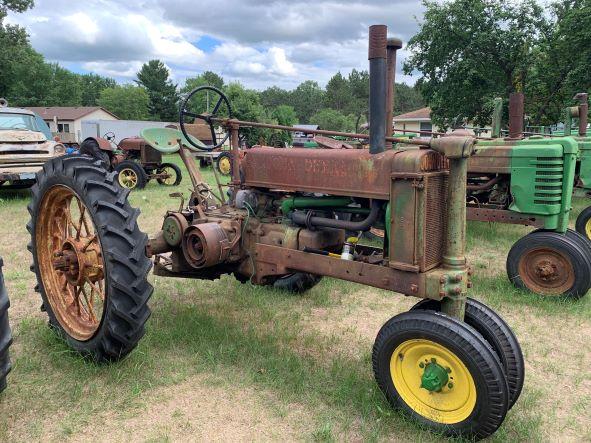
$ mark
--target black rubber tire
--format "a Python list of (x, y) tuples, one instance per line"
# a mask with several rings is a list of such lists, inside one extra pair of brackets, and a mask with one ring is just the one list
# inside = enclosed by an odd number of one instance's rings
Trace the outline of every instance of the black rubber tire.
[(81, 143), (79, 151), (80, 155), (87, 155), (95, 159), (101, 160), (105, 165), (106, 170), (111, 168), (111, 160), (109, 154), (101, 149), (98, 143), (95, 139), (91, 138), (87, 138)]
[(144, 189), (148, 182), (148, 177), (145, 171), (140, 164), (134, 161), (130, 160), (125, 160), (116, 166), (114, 170), (118, 175), (122, 170), (126, 169), (130, 169), (136, 174), (137, 178), (137, 183), (135, 187), (129, 188), (121, 184), (118, 177), (117, 178), (116, 183), (120, 186), (124, 188), (131, 189)]
[(199, 165), (201, 168), (205, 168), (205, 167), (209, 166), (209, 164), (208, 160), (202, 157), (200, 157), (199, 160)]
[(170, 184), (165, 183), (162, 179), (157, 179), (157, 181), (160, 185), (167, 186), (177, 186), (181, 183), (182, 179), (182, 175), (181, 170), (176, 164), (170, 163), (163, 163), (156, 169), (156, 173), (161, 173), (162, 170), (166, 168), (170, 168), (174, 170), (175, 175), (175, 179), (174, 183)]
[[(492, 347), (501, 361), (507, 379), (509, 390), (509, 409), (511, 409), (521, 394), (525, 377), (525, 366), (522, 351), (518, 341), (512, 330), (502, 318), (493, 310), (484, 304), (468, 297), (465, 312), (464, 322), (476, 330)], [(415, 304), (410, 310), (430, 310), (439, 312), (441, 308), (441, 302), (436, 300), (424, 299)]]
[(318, 284), (322, 277), (308, 273), (299, 272), (297, 273), (291, 274), (280, 278), (273, 283), (274, 288), (298, 294), (305, 292)]
[(2, 269), (3, 265), (2, 257), (0, 260), (0, 392), (2, 392), (7, 386), (6, 378), (12, 367), (9, 354), (9, 348), (12, 343), (12, 336), (8, 316), (8, 311), (10, 303), (5, 285)]
[(591, 221), (591, 205), (581, 211), (576, 220), (575, 226), (577, 232), (584, 236), (587, 240), (591, 241), (591, 238), (587, 235), (586, 226), (590, 219)]
[[(32, 189), (32, 197), (28, 209), (32, 219), (26, 226), (31, 236), (31, 242), (28, 247), (34, 257), (31, 269), (37, 277), (36, 291), (40, 293), (50, 324), (65, 340), (71, 348), (97, 361), (113, 361), (121, 359), (134, 349), (145, 332), (144, 326), (150, 315), (150, 310), (147, 303), (154, 289), (146, 280), (152, 264), (145, 254), (148, 238), (139, 228), (137, 222), (140, 211), (131, 207), (128, 201), (129, 190), (121, 188), (116, 182), (116, 174), (105, 170), (98, 161), (82, 156), (68, 156), (49, 160), (37, 175), (37, 182)], [(55, 185), (65, 185), (75, 192), (87, 208), (94, 223), (104, 255), (105, 290), (106, 294), (103, 316), (99, 327), (92, 337), (84, 342), (69, 336), (57, 319), (48, 300), (40, 273), (36, 243), (37, 216), (44, 194)]]
[[(228, 176), (232, 175), (232, 160), (230, 152), (224, 151), (217, 157), (216, 162), (216, 169), (217, 167), (218, 172), (224, 176)], [(223, 159), (228, 159), (230, 162), (230, 172), (226, 173), (221, 170), (220, 164)]]
[[(565, 235), (566, 235), (575, 241), (579, 242), (582, 246), (587, 248), (591, 251), (591, 241), (588, 240), (586, 236), (576, 231), (569, 228), (566, 232)], [(588, 258), (590, 259), (590, 267), (591, 265), (591, 253)]]
[(518, 288), (528, 290), (535, 293), (535, 288), (526, 285), (519, 273), (519, 262), (522, 256), (533, 249), (541, 247), (550, 248), (559, 251), (570, 261), (574, 274), (574, 281), (571, 287), (560, 293), (549, 293), (540, 295), (577, 299), (585, 295), (591, 286), (591, 248), (579, 239), (573, 233), (563, 234), (551, 231), (543, 231), (539, 230), (531, 233), (518, 240), (512, 247), (507, 257), (506, 268), (509, 280)]
[[(508, 410), (509, 400), (509, 390), (503, 368), (497, 355), (485, 339), (476, 331), (465, 323), (434, 311), (421, 311), (417, 310), (403, 313), (392, 318), (380, 329), (374, 344), (372, 356), (373, 370), (378, 385), (391, 405), (417, 421), (422, 425), (447, 436), (458, 436), (472, 440), (478, 440), (487, 437), (496, 431), (502, 423)], [(476, 389), (476, 404), (468, 417), (458, 423), (448, 424), (433, 421), (419, 414), (405, 402), (395, 388), (390, 369), (390, 360), (395, 349), (402, 343), (414, 339), (425, 339), (439, 344), (454, 353), (464, 364), (472, 376)]]

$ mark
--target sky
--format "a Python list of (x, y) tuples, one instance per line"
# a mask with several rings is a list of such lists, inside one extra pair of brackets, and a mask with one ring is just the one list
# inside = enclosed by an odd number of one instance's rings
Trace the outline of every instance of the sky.
[[(420, 0), (376, 0), (372, 1), (350, 0), (330, 1), (290, 0), (133, 0), (123, 1), (101, 0), (36, 0), (34, 8), (21, 14), (10, 13), (8, 22), (26, 27), (34, 48), (48, 59), (76, 72), (91, 72), (112, 77), (123, 83), (132, 81), (143, 63), (151, 59), (160, 59), (168, 66), (175, 82), (182, 84), (186, 78), (210, 70), (222, 75), (226, 81), (238, 81), (250, 88), (263, 89), (274, 85), (291, 90), (304, 80), (315, 80), (323, 86), (337, 70), (344, 74), (354, 69), (367, 69), (367, 31), (370, 24), (388, 24), (389, 35), (399, 37), (406, 43), (417, 30), (423, 9)], [(407, 53), (403, 47), (398, 56), (397, 81), (413, 84), (417, 78), (403, 75), (401, 65)]]

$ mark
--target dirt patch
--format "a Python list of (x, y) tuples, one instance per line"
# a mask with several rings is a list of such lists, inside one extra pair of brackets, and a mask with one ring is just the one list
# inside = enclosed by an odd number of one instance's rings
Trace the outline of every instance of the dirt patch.
[[(115, 442), (138, 441), (239, 441), (300, 440), (308, 438), (314, 429), (314, 420), (312, 414), (299, 405), (280, 403), (268, 392), (233, 384), (230, 380), (222, 380), (206, 375), (200, 375), (186, 382), (170, 387), (160, 388), (143, 399), (146, 409), (123, 414), (116, 411), (110, 411), (100, 415), (100, 420), (103, 424), (99, 426), (95, 422), (72, 435), (68, 441), (104, 441)], [(46, 422), (47, 427), (42, 435), (59, 438), (51, 425), (56, 421)]]

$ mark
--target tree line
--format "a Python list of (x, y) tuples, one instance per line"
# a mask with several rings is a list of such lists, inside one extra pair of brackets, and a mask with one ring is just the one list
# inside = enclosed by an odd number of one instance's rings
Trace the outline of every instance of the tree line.
[(548, 125), (561, 121), (563, 107), (571, 105), (574, 93), (591, 91), (591, 0), (553, 0), (544, 7), (534, 0), (509, 1), (501, 0), (454, 0), (446, 2), (424, 0), (425, 14), (418, 33), (409, 40), (408, 48), (412, 54), (406, 61), (404, 68), (407, 74), (419, 73), (417, 87), (432, 110), (432, 118), (439, 126), (447, 126), (458, 116), (480, 125), (490, 124), (494, 97), (503, 97), (507, 102), (510, 92), (524, 92), (526, 99), (526, 115), (531, 125)]

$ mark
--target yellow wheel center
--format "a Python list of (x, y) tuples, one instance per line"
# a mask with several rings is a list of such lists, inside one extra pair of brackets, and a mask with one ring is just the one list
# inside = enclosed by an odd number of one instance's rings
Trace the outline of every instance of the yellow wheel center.
[[(424, 339), (412, 339), (402, 343), (393, 352), (390, 363), (391, 376), (395, 388), (404, 402), (413, 410), (420, 415), (434, 422), (445, 424), (455, 424), (467, 419), (473, 411), (476, 404), (476, 388), (473, 378), (465, 364), (451, 351), (438, 343)], [(429, 370), (434, 365), (443, 368), (447, 374), (447, 382), (438, 390), (430, 390), (425, 388), (425, 377), (429, 377)]]
[(591, 238), (591, 218), (586, 222), (585, 227), (585, 231), (586, 235), (590, 240)]
[(138, 178), (136, 172), (131, 169), (125, 168), (127, 169), (122, 169), (119, 173), (118, 178), (119, 184), (123, 187), (132, 189), (136, 186), (138, 182)]
[(228, 157), (224, 157), (220, 160), (219, 165), (220, 172), (221, 172), (226, 175), (230, 174), (231, 168), (231, 163), (229, 158)]

